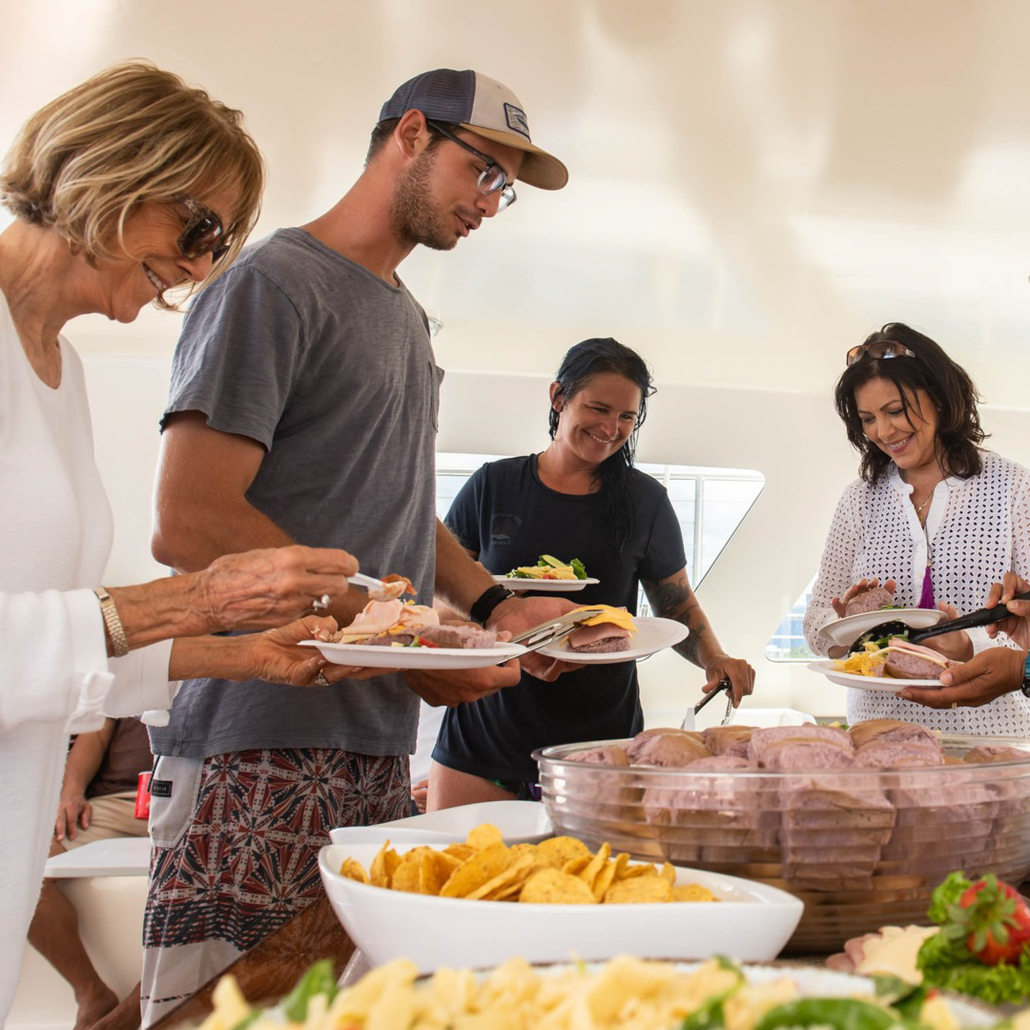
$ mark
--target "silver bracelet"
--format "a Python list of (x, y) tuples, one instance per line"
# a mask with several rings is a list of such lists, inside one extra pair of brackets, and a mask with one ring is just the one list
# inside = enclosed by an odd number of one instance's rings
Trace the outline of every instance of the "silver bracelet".
[(118, 614), (115, 602), (104, 587), (100, 586), (93, 591), (99, 601), (103, 618), (111, 644), (113, 657), (120, 657), (126, 655), (129, 649), (125, 632)]

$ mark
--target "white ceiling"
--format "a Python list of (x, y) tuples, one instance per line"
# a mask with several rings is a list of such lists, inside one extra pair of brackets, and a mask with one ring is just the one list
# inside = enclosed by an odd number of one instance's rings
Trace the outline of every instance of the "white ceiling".
[[(524, 101), (535, 140), (568, 163), (571, 184), (556, 194), (521, 188), (519, 203), (451, 254), (415, 253), (401, 270), (416, 293), (445, 323), (436, 345), (445, 367), (551, 373), (565, 347), (589, 335), (613, 335), (645, 354), (662, 380), (828, 393), (845, 350), (884, 320), (908, 320), (936, 338), (972, 371), (989, 403), (1026, 408), (1030, 373), (1030, 2), (1010, 0), (524, 0), (517, 4), (459, 0), (185, 0), (166, 7), (139, 0), (0, 0), (0, 140), (8, 141), (30, 111), (111, 61), (147, 56), (242, 109), (269, 162), (271, 179), (259, 232), (309, 219), (330, 205), (358, 175), (378, 106), (402, 80), (432, 66), (473, 67), (508, 84)], [(86, 351), (167, 353), (175, 342), (177, 318), (147, 310), (131, 332), (96, 318), (78, 321), (72, 335)]]

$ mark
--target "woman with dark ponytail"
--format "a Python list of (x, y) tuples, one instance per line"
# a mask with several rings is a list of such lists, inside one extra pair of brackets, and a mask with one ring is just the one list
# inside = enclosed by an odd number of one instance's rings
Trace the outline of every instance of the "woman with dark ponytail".
[[(681, 530), (664, 487), (633, 467), (636, 439), (654, 389), (648, 365), (633, 350), (609, 338), (586, 340), (569, 349), (550, 388), (549, 446), (541, 453), (487, 463), (472, 476), (452, 503), (446, 522), (463, 546), (492, 572), (502, 574), (517, 566), (534, 565), (541, 554), (580, 559), (597, 585), (589, 584), (575, 595), (576, 603), (624, 606), (635, 615), (638, 589), (642, 585), (656, 615), (676, 619), (688, 626), (689, 635), (675, 650), (707, 672), (706, 692), (729, 678), (735, 704), (752, 689), (754, 674), (748, 663), (724, 654), (688, 582)], [(634, 662), (591, 664), (548, 684), (524, 672), (520, 684), (469, 704), (447, 709), (433, 756), (428, 802), (430, 810), (481, 801), (538, 796), (533, 750), (552, 744), (633, 736), (644, 727)]]

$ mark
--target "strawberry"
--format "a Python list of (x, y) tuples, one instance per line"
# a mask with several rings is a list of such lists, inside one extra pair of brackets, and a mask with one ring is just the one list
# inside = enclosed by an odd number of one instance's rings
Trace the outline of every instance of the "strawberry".
[(947, 934), (955, 942), (963, 941), (972, 956), (985, 965), (1018, 964), (1024, 947), (1030, 940), (1030, 905), (1011, 885), (997, 879), (994, 874), (987, 874), (964, 891), (957, 904), (949, 906)]

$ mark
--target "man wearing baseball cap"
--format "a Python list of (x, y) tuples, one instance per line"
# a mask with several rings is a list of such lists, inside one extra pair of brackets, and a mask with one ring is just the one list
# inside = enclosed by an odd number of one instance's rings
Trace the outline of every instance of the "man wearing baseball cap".
[[(488, 627), (518, 632), (572, 608), (568, 600), (515, 597), (469, 558), (435, 516), (435, 442), (440, 381), (425, 313), (396, 273), (416, 244), (447, 251), (515, 201), (515, 182), (556, 190), (567, 182), (566, 166), (532, 142), (526, 111), (511, 90), (478, 72), (437, 69), (406, 81), (382, 107), (361, 177), (329, 211), (302, 227), (282, 229), (247, 249), (226, 273), (199, 295), (185, 322), (175, 354), (158, 477), (153, 552), (158, 561), (180, 570), (200, 569), (221, 554), (297, 542), (322, 546), (346, 544), (368, 574), (406, 574), (418, 588), (417, 602), (430, 605), (435, 594)], [(151, 828), (154, 844), (144, 933), (143, 1026), (153, 1023), (222, 968), (322, 895), (316, 855), (332, 826), (371, 824), (410, 815), (408, 756), (414, 749), (420, 696), (433, 705), (459, 705), (520, 681), (514, 661), (480, 670), (388, 674), (305, 691), (256, 682), (188, 681), (179, 692), (167, 726), (150, 730), (157, 763), (152, 777)], [(359, 590), (328, 601), (329, 612), (344, 626), (356, 615)], [(553, 679), (561, 669), (534, 655), (525, 660), (534, 675)]]

